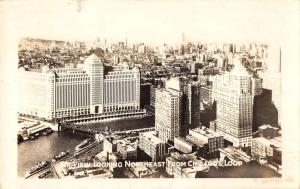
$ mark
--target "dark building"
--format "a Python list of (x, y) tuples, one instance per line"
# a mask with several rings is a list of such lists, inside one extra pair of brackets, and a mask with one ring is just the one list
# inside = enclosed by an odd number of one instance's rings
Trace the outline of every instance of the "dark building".
[(150, 91), (151, 83), (143, 83), (145, 84), (141, 84), (140, 91), (140, 105), (141, 109), (143, 109), (150, 105)]
[(188, 83), (184, 84), (183, 88), (182, 103), (182, 135), (184, 136), (188, 133), (188, 129), (195, 128), (199, 126), (200, 124), (200, 87), (199, 83), (193, 82), (195, 83)]
[(267, 124), (274, 126), (278, 126), (278, 111), (276, 107), (272, 101), (272, 91), (267, 89), (263, 89), (263, 93), (260, 95), (254, 97), (253, 112), (253, 131), (255, 131), (257, 130), (259, 126)]

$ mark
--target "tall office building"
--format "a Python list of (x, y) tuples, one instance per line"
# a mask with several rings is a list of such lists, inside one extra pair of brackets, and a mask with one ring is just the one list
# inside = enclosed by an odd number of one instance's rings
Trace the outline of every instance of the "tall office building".
[(84, 63), (84, 69), (89, 76), (90, 78), (90, 109), (91, 113), (102, 113), (103, 111), (103, 73), (104, 71), (103, 64), (98, 57), (94, 54), (93, 54), (87, 58)]
[(156, 89), (155, 108), (155, 129), (158, 133), (158, 137), (161, 138), (165, 143), (169, 140), (174, 141), (174, 138), (179, 136), (181, 128), (180, 129), (181, 123), (181, 101), (180, 103), (181, 97), (180, 84), (179, 79), (175, 78), (171, 78), (170, 80), (166, 82), (166, 88)]
[(200, 83), (196, 82), (190, 82), (183, 85), (183, 93), (181, 103), (182, 101), (182, 130), (181, 132), (184, 137), (188, 132), (188, 129), (195, 128), (199, 126), (200, 124)]
[(233, 143), (233, 146), (238, 147), (244, 147), (251, 146), (252, 138), (252, 127), (253, 105), (253, 98), (252, 81), (251, 77), (246, 70), (236, 58), (234, 69), (230, 72), (227, 72), (222, 75), (218, 75), (214, 78), (213, 85), (213, 98), (216, 102), (216, 115), (217, 131), (223, 134), (225, 139)]
[(54, 69), (50, 69), (46, 66), (42, 68), (41, 72), (25, 71), (23, 67), (19, 69), (19, 84), (20, 94), (19, 113), (33, 115), (49, 119), (94, 114), (134, 111), (140, 109), (140, 72), (137, 68), (130, 69), (128, 65), (124, 63), (105, 73), (104, 72), (105, 67), (96, 55), (91, 55), (85, 60), (84, 64), (80, 64), (72, 67)]

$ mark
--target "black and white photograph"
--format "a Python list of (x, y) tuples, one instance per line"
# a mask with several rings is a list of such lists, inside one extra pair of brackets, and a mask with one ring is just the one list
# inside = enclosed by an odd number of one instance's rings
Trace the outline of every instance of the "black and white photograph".
[[(154, 180), (172, 182), (178, 179), (187, 184), (191, 181), (194, 187), (205, 181), (213, 181), (222, 189), (222, 183), (239, 181), (240, 185), (233, 185), (233, 189), (243, 187), (243, 181), (238, 179), (252, 179), (257, 185), (247, 184), (244, 188), (265, 188), (260, 186), (291, 188), (299, 188), (299, 171), (290, 170), (299, 166), (299, 128), (299, 100), (291, 101), (292, 97), (300, 97), (296, 69), (290, 68), (300, 62), (291, 55), (299, 49), (299, 42), (291, 34), (299, 33), (299, 27), (291, 24), (300, 19), (290, 15), (297, 15), (300, 2), (294, 1), (159, 1), (138, 0), (112, 1), (68, 0), (63, 1), (24, 1), (0, 2), (5, 29), (1, 35), (2, 43), (11, 45), (3, 46), (6, 56), (1, 61), (14, 74), (1, 70), (1, 75), (12, 79), (10, 84), (1, 78), (7, 89), (13, 91), (5, 96), (13, 102), (4, 100), (1, 104), (1, 113), (5, 111), (4, 118), (13, 120), (1, 126), (9, 127), (13, 136), (1, 135), (5, 149), (15, 149), (15, 153), (3, 153), (3, 167), (8, 167), (6, 159), (15, 169), (15, 178), (25, 184), (44, 181), (65, 183), (75, 180), (84, 188), (84, 182), (100, 183), (104, 180), (110, 183), (120, 181), (150, 185)], [(186, 188), (189, 186), (170, 184), (162, 188)], [(21, 183), (10, 181), (10, 187), (22, 188)], [(9, 180), (4, 169), (0, 176)], [(289, 51), (294, 46), (290, 43), (294, 38), (297, 47)], [(106, 183), (102, 188), (110, 188)], [(7, 53), (10, 47), (15, 50)], [(289, 31), (289, 26), (296, 30)], [(13, 39), (5, 36), (14, 35)]]

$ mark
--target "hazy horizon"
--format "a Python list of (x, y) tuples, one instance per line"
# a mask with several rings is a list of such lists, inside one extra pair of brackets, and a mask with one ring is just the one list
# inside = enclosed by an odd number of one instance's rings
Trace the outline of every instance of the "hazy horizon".
[[(284, 13), (288, 11), (283, 2), (275, 1), (271, 3), (260, 3), (259, 1), (247, 2), (242, 2), (234, 0), (226, 2), (218, 1), (163, 1), (142, 1), (129, 0), (125, 1), (112, 1), (108, 2), (98, 1), (82, 1), (82, 5), (79, 12), (77, 1), (67, 1), (59, 2), (55, 1), (47, 2), (38, 2), (32, 3), (31, 1), (4, 3), (4, 10), (3, 14), (11, 20), (18, 20), (18, 24), (8, 23), (8, 27), (13, 27), (20, 37), (25, 37), (46, 39), (53, 40), (94, 40), (98, 38), (124, 42), (127, 37), (129, 43), (142, 42), (149, 44), (160, 44), (165, 43), (172, 44), (181, 42), (183, 33), (185, 33), (187, 40), (198, 41), (228, 42), (231, 41), (259, 41), (264, 42), (268, 41), (283, 40), (279, 30), (285, 27), (285, 23), (288, 18)], [(15, 13), (13, 10), (19, 10)]]

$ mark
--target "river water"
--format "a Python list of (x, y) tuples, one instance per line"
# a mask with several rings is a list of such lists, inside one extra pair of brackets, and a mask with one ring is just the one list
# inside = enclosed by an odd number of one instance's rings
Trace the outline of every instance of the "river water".
[[(52, 159), (56, 155), (60, 152), (68, 150), (73, 153), (75, 147), (85, 139), (89, 136), (81, 133), (61, 132), (55, 132), (48, 136), (42, 136), (34, 140), (29, 140), (18, 144), (18, 176), (24, 177), (26, 173), (29, 169), (40, 161)], [(101, 130), (105, 130), (106, 127), (110, 128), (113, 131), (117, 130), (134, 129), (150, 127), (154, 127), (154, 121), (153, 117), (142, 117), (144, 118), (128, 119), (124, 120), (104, 121), (100, 123), (95, 123), (87, 125), (92, 128), (101, 128)]]
[[(61, 132), (55, 132), (48, 136), (42, 136), (34, 140), (29, 140), (18, 144), (18, 176), (23, 177), (25, 176), (26, 171), (39, 162), (43, 160), (49, 160), (51, 159), (60, 152), (68, 150), (73, 153), (75, 147), (85, 139), (89, 136), (81, 133)], [(235, 168), (231, 170), (220, 170), (216, 172), (212, 170), (205, 175), (199, 177), (219, 177), (223, 178), (234, 177), (248, 177), (252, 178), (263, 177), (276, 177), (280, 176), (273, 171), (269, 169), (256, 164), (254, 165), (250, 165), (245, 167)], [(104, 130), (107, 126), (113, 131), (118, 130), (143, 128), (150, 127), (154, 127), (154, 121), (152, 117), (145, 117), (143, 118), (123, 120), (107, 121), (93, 124), (89, 124), (89, 127), (94, 128), (100, 128)]]
[(53, 159), (51, 158), (59, 153), (59, 152), (68, 150), (73, 153), (74, 148), (83, 140), (87, 137), (87, 136), (65, 132), (55, 132), (48, 136), (42, 136), (34, 140), (30, 140), (22, 142), (23, 143), (18, 144), (18, 176), (24, 177), (25, 173), (33, 166), (37, 163), (44, 160)]

